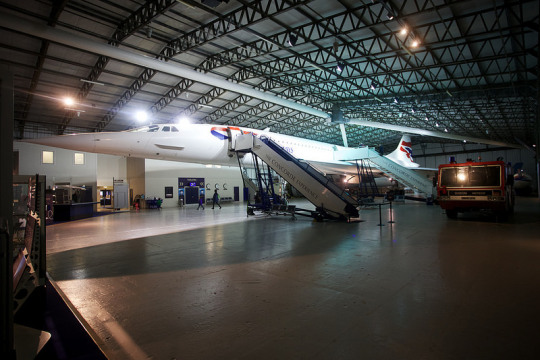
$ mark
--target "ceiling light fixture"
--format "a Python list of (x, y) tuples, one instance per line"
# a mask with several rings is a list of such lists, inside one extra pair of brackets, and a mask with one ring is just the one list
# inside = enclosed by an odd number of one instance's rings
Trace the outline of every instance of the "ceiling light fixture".
[(73, 98), (69, 97), (65, 97), (63, 100), (63, 101), (66, 106), (71, 106), (75, 104), (73, 103), (75, 103)]
[(92, 81), (84, 79), (80, 79), (81, 82), (89, 83), (91, 84), (103, 86), (105, 85), (104, 83)]
[(185, 116), (180, 116), (177, 121), (178, 124), (184, 126), (182, 125), (187, 125), (191, 123), (189, 119)]
[(148, 116), (147, 112), (140, 110), (135, 113), (136, 120), (141, 123), (146, 121), (148, 117)]
[(400, 31), (400, 35), (404, 36), (407, 35), (408, 31), (406, 27), (403, 27)]
[(289, 35), (289, 40), (288, 42), (290, 46), (295, 46), (297, 42), (298, 38), (296, 35), (292, 34)]
[(388, 12), (387, 15), (388, 20), (393, 20), (394, 18), (393, 14), (390, 12)]
[(399, 102), (398, 98), (396, 97), (393, 99), (394, 103), (398, 104)]
[(337, 68), (336, 66), (337, 71), (342, 72), (345, 67), (345, 63), (340, 61), (337, 62)]
[(418, 40), (414, 40), (411, 44), (412, 47), (414, 48), (418, 47), (420, 42)]
[(371, 90), (375, 90), (377, 87), (377, 85), (375, 81), (373, 81), (370, 86)]

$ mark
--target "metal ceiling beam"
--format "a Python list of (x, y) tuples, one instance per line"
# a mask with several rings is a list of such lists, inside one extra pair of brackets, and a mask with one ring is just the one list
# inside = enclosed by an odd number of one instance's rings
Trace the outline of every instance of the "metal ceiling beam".
[(234, 83), (227, 80), (181, 67), (176, 64), (170, 64), (106, 44), (97, 42), (65, 31), (29, 21), (12, 15), (0, 14), (0, 26), (6, 28), (37, 37), (42, 38), (78, 49), (82, 49), (93, 53), (113, 58), (129, 63), (147, 68), (151, 68), (161, 72), (192, 80), (198, 82), (254, 97), (263, 100), (311, 114), (318, 117), (326, 118), (330, 117), (327, 113), (277, 96), (265, 93), (243, 85)]
[[(127, 37), (148, 24), (157, 16), (163, 13), (178, 2), (175, 0), (156, 0), (152, 1), (147, 1), (119, 25), (107, 43), (113, 46), (117, 46)], [(104, 70), (110, 59), (105, 56), (100, 56), (87, 77), (88, 82), (83, 83), (77, 96), (77, 101), (82, 102), (93, 87), (93, 82), (96, 82)], [(67, 111), (63, 119), (58, 131), (61, 135), (76, 113), (72, 111)]]
[[(18, 138), (24, 138), (24, 129), (26, 120), (31, 106), (32, 106), (34, 93), (39, 81), (43, 69), (43, 65), (47, 56), (50, 43), (48, 40), (44, 40), (43, 39), (31, 82), (31, 85), (27, 97), (25, 106), (21, 115), (21, 119), (18, 125)], [(57, 24), (58, 19), (66, 4), (67, 0), (53, 2), (50, 13), (48, 23), (49, 26), (53, 27)]]
[[(265, 5), (257, 1), (234, 10), (224, 15), (219, 15), (217, 19), (201, 26), (167, 43), (162, 49), (156, 58), (163, 61), (168, 61), (178, 54), (192, 50), (201, 45), (208, 43), (218, 37), (226, 35), (242, 29), (246, 29), (248, 26), (261, 21), (272, 12), (275, 15), (291, 9), (292, 8), (304, 4), (310, 0), (296, 0), (292, 1), (278, 0), (272, 0), (269, 4)], [(154, 76), (156, 72), (154, 68), (147, 68), (114, 105), (113, 109), (107, 113), (97, 127), (99, 131), (103, 130), (138, 91), (143, 86)], [(292, 2), (291, 6), (288, 2)]]
[(363, 120), (351, 119), (347, 123), (356, 125), (372, 127), (406, 133), (449, 139), (454, 140), (485, 144), (517, 148), (522, 148), (521, 145), (485, 139), (451, 134), (428, 130), (384, 123)]

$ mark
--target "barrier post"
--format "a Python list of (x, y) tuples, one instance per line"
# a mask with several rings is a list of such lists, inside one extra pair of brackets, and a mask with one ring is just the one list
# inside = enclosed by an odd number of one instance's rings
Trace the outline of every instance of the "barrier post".
[(379, 206), (379, 220), (380, 221), (378, 225), (379, 226), (385, 226), (382, 222), (381, 206), (383, 205), (382, 203), (377, 205)]
[(393, 221), (392, 210), (392, 201), (390, 201), (390, 221), (387, 222), (390, 223), (396, 223)]

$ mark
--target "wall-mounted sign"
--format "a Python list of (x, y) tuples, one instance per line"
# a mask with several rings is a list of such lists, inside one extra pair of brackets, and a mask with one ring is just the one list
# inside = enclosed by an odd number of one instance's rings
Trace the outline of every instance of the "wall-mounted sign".
[(178, 186), (180, 190), (180, 188), (189, 187), (203, 187), (205, 186), (205, 182), (204, 178), (183, 178), (179, 177), (178, 180)]

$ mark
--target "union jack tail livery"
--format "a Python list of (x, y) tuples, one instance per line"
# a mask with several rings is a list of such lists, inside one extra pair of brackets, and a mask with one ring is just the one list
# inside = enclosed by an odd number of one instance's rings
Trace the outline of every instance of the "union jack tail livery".
[(421, 166), (414, 162), (412, 154), (412, 145), (411, 140), (409, 135), (403, 135), (397, 147), (393, 152), (386, 156), (386, 157), (395, 162), (405, 167), (411, 168), (415, 168)]

